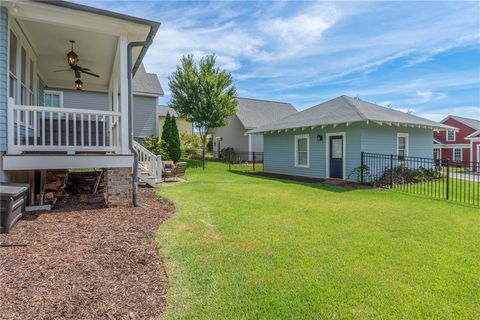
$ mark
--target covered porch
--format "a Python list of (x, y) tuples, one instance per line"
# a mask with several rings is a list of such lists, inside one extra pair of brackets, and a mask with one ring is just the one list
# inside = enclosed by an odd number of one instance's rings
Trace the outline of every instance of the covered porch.
[[(6, 1), (2, 5), (8, 8), (8, 66), (7, 149), (3, 162), (3, 170), (43, 169), (53, 166), (64, 169), (93, 166), (98, 167), (114, 167), (118, 164), (131, 166), (128, 99), (128, 43), (135, 41), (148, 41), (155, 33), (158, 25), (149, 21), (69, 3), (57, 2), (20, 2)], [(56, 95), (44, 94), (52, 88), (66, 90), (81, 90), (86, 96), (81, 105), (72, 108), (63, 106)], [(108, 100), (108, 110), (91, 103), (87, 97), (89, 92), (102, 93)], [(148, 46), (133, 48), (131, 64), (134, 73), (137, 69)], [(68, 59), (66, 53), (75, 53)]]

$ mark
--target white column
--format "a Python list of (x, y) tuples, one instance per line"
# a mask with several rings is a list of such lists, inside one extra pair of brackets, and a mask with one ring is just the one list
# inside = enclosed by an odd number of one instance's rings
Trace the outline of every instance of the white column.
[(122, 35), (119, 40), (120, 64), (120, 101), (121, 123), (121, 154), (128, 154), (130, 153), (128, 145), (129, 143), (129, 138), (128, 125), (129, 121), (128, 108), (128, 83), (127, 60), (127, 39), (126, 35)]

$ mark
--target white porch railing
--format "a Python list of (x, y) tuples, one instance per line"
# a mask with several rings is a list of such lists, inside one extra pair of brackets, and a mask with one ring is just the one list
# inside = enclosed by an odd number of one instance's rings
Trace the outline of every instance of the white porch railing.
[(13, 99), (9, 99), (8, 112), (8, 154), (20, 154), (24, 152), (66, 152), (71, 155), (80, 152), (111, 152), (120, 153), (121, 149), (120, 123), (121, 117), (121, 112), (80, 109), (35, 106), (15, 105)]
[(133, 148), (138, 152), (139, 160), (139, 168), (141, 172), (141, 168), (142, 169), (155, 179), (155, 183), (161, 183), (162, 179), (162, 163), (161, 156), (156, 155), (147, 149), (139, 143), (133, 140)]

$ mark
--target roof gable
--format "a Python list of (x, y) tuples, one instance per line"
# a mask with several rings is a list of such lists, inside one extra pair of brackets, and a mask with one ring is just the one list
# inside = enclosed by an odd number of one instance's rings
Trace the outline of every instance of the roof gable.
[(172, 108), (164, 105), (159, 105), (157, 106), (158, 112), (158, 116), (162, 117), (167, 115), (168, 112), (171, 116), (173, 116), (177, 118), (179, 117), (177, 112)]
[(240, 121), (246, 129), (252, 129), (283, 118), (292, 114), (297, 113), (297, 110), (291, 104), (287, 103), (245, 98), (237, 98), (238, 102), (238, 105), (236, 114)]
[(441, 120), (441, 123), (445, 123), (448, 119), (453, 119), (475, 130), (480, 130), (480, 120), (475, 119), (471, 118), (467, 118), (454, 115), (450, 115), (445, 118), (446, 119)]
[(163, 96), (164, 94), (163, 90), (159, 81), (158, 76), (154, 73), (147, 73), (145, 69), (143, 62), (138, 69), (134, 77), (133, 76), (132, 86), (133, 92), (138, 94), (142, 94)]

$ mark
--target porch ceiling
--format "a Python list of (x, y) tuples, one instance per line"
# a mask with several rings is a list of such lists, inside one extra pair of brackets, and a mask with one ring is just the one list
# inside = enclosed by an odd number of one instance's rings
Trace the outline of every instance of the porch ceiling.
[(98, 74), (99, 78), (83, 74), (81, 80), (83, 81), (85, 90), (107, 90), (114, 61), (118, 37), (111, 35), (97, 32), (81, 30), (66, 26), (62, 26), (29, 20), (19, 20), (20, 24), (29, 38), (38, 55), (38, 59), (37, 63), (39, 72), (46, 84), (50, 87), (56, 87), (74, 89), (74, 83), (75, 79), (73, 71), (59, 72), (53, 71), (69, 69), (66, 59), (66, 53), (71, 50), (69, 40), (75, 40), (74, 51), (79, 55), (79, 65), (85, 68), (91, 69), (91, 72)]

